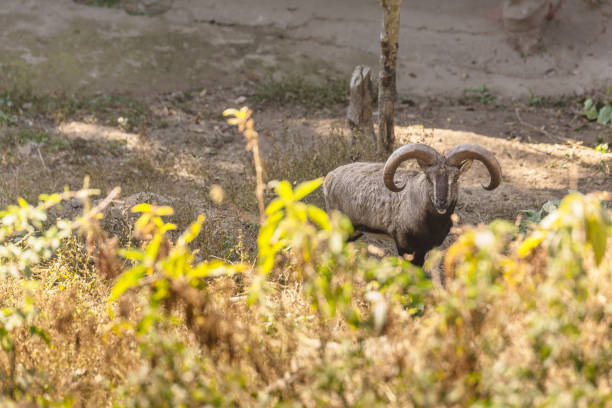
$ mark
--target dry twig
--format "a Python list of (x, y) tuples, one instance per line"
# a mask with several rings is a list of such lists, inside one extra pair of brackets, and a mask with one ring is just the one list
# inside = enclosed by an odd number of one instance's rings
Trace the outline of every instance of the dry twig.
[(517, 119), (518, 120), (520, 124), (545, 135), (546, 136), (561, 142), (565, 143), (565, 139), (558, 136), (552, 134), (545, 130), (543, 125), (540, 129), (534, 125), (524, 121), (522, 119), (519, 112), (519, 108), (515, 108), (515, 112)]

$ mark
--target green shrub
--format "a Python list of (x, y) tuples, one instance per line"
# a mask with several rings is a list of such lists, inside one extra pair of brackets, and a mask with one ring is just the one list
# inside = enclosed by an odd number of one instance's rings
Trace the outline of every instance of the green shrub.
[[(239, 388), (264, 401), (288, 402), (305, 399), (304, 389), (315, 387), (318, 391), (314, 403), (329, 405), (369, 403), (428, 406), (464, 405), (536, 405), (550, 400), (554, 406), (569, 399), (572, 405), (604, 403), (610, 396), (607, 386), (600, 386), (612, 368), (608, 341), (612, 319), (605, 300), (612, 292), (609, 241), (612, 231), (610, 216), (598, 197), (570, 194), (526, 237), (519, 236), (514, 225), (503, 220), (463, 233), (445, 254), (444, 266), (449, 278), (446, 288), (433, 291), (420, 271), (398, 258), (377, 259), (366, 256), (364, 249), (344, 242), (351, 229), (346, 219), (336, 214), (330, 218), (323, 211), (298, 201), (320, 184), (321, 179), (300, 185), (293, 191), (287, 182), (277, 185), (278, 198), (266, 208), (267, 219), (260, 232), (258, 267), (247, 291), (248, 312), (258, 315), (254, 327), (231, 330), (224, 344), (211, 347), (216, 353), (221, 349), (243, 362), (238, 365), (201, 364), (207, 379), (233, 378), (215, 386), (232, 390), (239, 401)], [(289, 320), (278, 301), (279, 283), (270, 279), (276, 269), (288, 271), (299, 284), (312, 315)], [(282, 344), (297, 344), (312, 335), (321, 356), (297, 368), (285, 367)], [(268, 357), (277, 354), (266, 362), (280, 371), (262, 385), (260, 377), (272, 375), (259, 362), (248, 368), (249, 352), (240, 351), (240, 346)], [(385, 360), (385, 352), (371, 348), (390, 340), (402, 351), (391, 361)], [(348, 326), (353, 335), (334, 333), (338, 324)], [(203, 321), (219, 319), (215, 313), (201, 315)], [(298, 384), (289, 384), (296, 372), (303, 372)], [(378, 389), (388, 389), (390, 394), (377, 394)], [(396, 373), (385, 378), (374, 373)], [(214, 393), (197, 388), (206, 396)], [(241, 344), (227, 347), (241, 338)]]
[(612, 106), (609, 101), (602, 104), (598, 104), (589, 98), (585, 100), (582, 113), (588, 120), (597, 120), (597, 123), (604, 125), (606, 125), (612, 122)]
[[(466, 228), (442, 257), (445, 285), (433, 285), (424, 272), (402, 258), (370, 256), (378, 250), (346, 240), (353, 230), (347, 218), (338, 213), (329, 214), (302, 200), (319, 188), (321, 178), (295, 186), (284, 180), (275, 186), (277, 197), (266, 205), (258, 237), (256, 265), (201, 258), (191, 247), (205, 221), (202, 215), (174, 240), (168, 235), (176, 227), (163, 219), (173, 213), (172, 208), (139, 203), (131, 210), (141, 214), (125, 249), (101, 230), (98, 221), (109, 196), (94, 207), (88, 202), (92, 189), (42, 197), (36, 208), (22, 201), (0, 213), (0, 269), (6, 273), (0, 283), (15, 282), (39, 292), (15, 289), (5, 296), (0, 324), (2, 399), (18, 403), (135, 406), (480, 406), (607, 406), (612, 398), (612, 307), (612, 213), (602, 204), (611, 197), (603, 193), (587, 195), (573, 193), (531, 216), (531, 223), (521, 232), (514, 223), (499, 219), (486, 226)], [(46, 277), (45, 261), (61, 259), (62, 243), (80, 233), (98, 276), (95, 285), (71, 287), (69, 308), (54, 308), (36, 299), (61, 290), (58, 285), (38, 285)], [(46, 210), (70, 198), (82, 199), (85, 212), (74, 220), (47, 220)], [(88, 361), (87, 369), (61, 368), (66, 358), (78, 365)], [(238, 125), (253, 130), (246, 108)], [(96, 286), (100, 295), (83, 297)], [(103, 306), (107, 316), (92, 312)], [(249, 140), (253, 149), (257, 141), (255, 133)]]
[[(137, 247), (103, 252), (104, 235), (97, 227), (94, 207), (76, 221), (58, 221), (50, 228), (43, 209), (60, 202), (60, 197), (88, 197), (88, 191), (43, 197), (37, 208), (23, 202), (2, 212), (3, 247), (18, 248), (17, 256), (3, 257), (2, 266), (12, 277), (36, 284), (28, 271), (59, 248), (59, 242), (78, 227), (87, 235), (100, 273), (119, 253), (127, 262), (109, 292), (111, 323), (105, 336), (134, 338), (140, 348), (140, 360), (116, 387), (115, 402), (119, 406), (202, 406), (238, 406), (292, 404), (335, 406), (369, 404), (391, 406), (579, 405), (605, 405), (610, 396), (612, 314), (607, 301), (612, 294), (611, 214), (602, 204), (603, 196), (570, 194), (526, 235), (519, 234), (514, 224), (502, 220), (463, 232), (442, 259), (447, 278), (445, 287), (433, 287), (420, 269), (397, 257), (374, 258), (363, 245), (345, 242), (352, 229), (347, 219), (339, 214), (329, 214), (300, 200), (320, 186), (319, 178), (293, 188), (285, 181), (276, 186), (278, 197), (268, 205), (258, 241), (259, 254), (256, 267), (213, 260), (198, 262), (188, 244), (196, 237), (204, 220), (202, 216), (173, 243), (166, 234), (175, 227), (162, 220), (173, 210), (141, 203), (132, 210), (142, 213), (135, 225), (135, 238), (143, 243)], [(21, 327), (51, 343), (55, 340), (47, 335), (29, 294), (3, 311), (1, 344), (8, 357), (2, 382), (5, 397), (16, 400), (52, 401), (27, 385), (32, 373), (20, 369)], [(57, 395), (57, 401), (70, 401), (71, 394)]]

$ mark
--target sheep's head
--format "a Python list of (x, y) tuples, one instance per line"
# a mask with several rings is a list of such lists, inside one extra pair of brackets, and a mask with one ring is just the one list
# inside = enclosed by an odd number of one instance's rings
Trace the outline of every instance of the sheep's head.
[(383, 173), (385, 186), (395, 192), (401, 191), (405, 186), (399, 186), (394, 183), (394, 176), (397, 168), (404, 160), (415, 159), (424, 173), (430, 188), (427, 193), (435, 210), (440, 214), (444, 214), (456, 203), (458, 191), (458, 181), (460, 176), (469, 169), (474, 159), (480, 161), (487, 167), (491, 177), (489, 185), (482, 187), (491, 191), (501, 183), (501, 167), (493, 154), (480, 146), (471, 144), (464, 144), (456, 146), (443, 157), (434, 149), (424, 144), (414, 143), (402, 147), (393, 152), (385, 164)]

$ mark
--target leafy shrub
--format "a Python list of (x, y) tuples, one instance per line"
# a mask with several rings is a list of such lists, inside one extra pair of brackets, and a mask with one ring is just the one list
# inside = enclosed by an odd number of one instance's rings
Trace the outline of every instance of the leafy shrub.
[[(316, 180), (291, 189), (287, 182), (277, 185), (278, 198), (267, 206), (267, 219), (260, 232), (258, 267), (249, 277), (241, 312), (228, 313), (224, 319), (241, 317), (249, 326), (232, 323), (231, 333), (219, 323), (218, 306), (200, 305), (202, 322), (208, 322), (206, 336), (188, 320), (184, 320), (205, 348), (208, 361), (186, 367), (201, 377), (189, 394), (217, 398), (220, 405), (290, 402), (336, 406), (368, 403), (400, 406), (535, 405), (548, 401), (555, 406), (569, 400), (572, 406), (583, 404), (602, 405), (610, 396), (606, 385), (612, 367), (608, 345), (612, 316), (604, 300), (612, 293), (608, 280), (612, 272), (610, 254), (611, 221), (609, 212), (601, 206), (601, 197), (570, 194), (525, 237), (518, 235), (515, 225), (503, 220), (464, 232), (449, 249), (443, 261), (449, 279), (445, 288), (433, 289), (420, 270), (397, 258), (376, 259), (366, 256), (366, 249), (344, 242), (351, 229), (346, 219), (337, 214), (332, 217), (298, 200), (321, 183)], [(300, 315), (278, 297), (292, 285), (272, 277), (283, 272), (291, 276), (286, 281), (298, 282), (305, 308)], [(158, 349), (157, 361), (174, 356), (191, 359), (182, 346)], [(212, 300), (210, 290), (198, 293), (212, 303), (220, 302), (228, 312), (226, 300)], [(171, 403), (178, 404), (186, 393), (178, 391)], [(295, 357), (310, 350), (309, 359)], [(211, 340), (211, 331), (225, 340)], [(153, 378), (176, 378), (168, 373)], [(192, 302), (187, 294), (179, 304)], [(178, 378), (167, 387), (183, 383)]]
[(464, 97), (465, 101), (478, 101), (483, 104), (488, 105), (494, 104), (496, 100), (496, 96), (492, 94), (488, 88), (484, 84), (478, 88), (469, 88), (464, 91)]
[(541, 208), (537, 210), (529, 209), (531, 210), (523, 210), (519, 212), (522, 214), (518, 228), (519, 232), (526, 232), (530, 225), (540, 223), (545, 216), (555, 211), (560, 203), (560, 200), (550, 200), (543, 204)]
[[(609, 211), (601, 205), (602, 196), (569, 195), (525, 236), (518, 234), (515, 225), (503, 220), (463, 232), (445, 254), (446, 287), (433, 287), (421, 270), (394, 256), (381, 259), (368, 256), (368, 248), (344, 241), (351, 231), (350, 222), (338, 213), (330, 215), (300, 200), (321, 184), (320, 178), (293, 188), (285, 181), (276, 186), (278, 197), (268, 205), (258, 241), (259, 252), (257, 268), (217, 261), (196, 262), (189, 246), (204, 220), (202, 216), (173, 243), (165, 235), (175, 227), (162, 220), (173, 210), (141, 203), (133, 209), (142, 214), (134, 228), (142, 246), (100, 253), (97, 257), (122, 255), (129, 264), (112, 286), (109, 299), (114, 320), (106, 336), (133, 336), (140, 346), (141, 361), (117, 388), (116, 402), (122, 406), (274, 405), (282, 402), (333, 406), (367, 404), (404, 406), (489, 405), (536, 405), (548, 400), (553, 406), (569, 400), (571, 405), (603, 405), (610, 396), (606, 385), (611, 367), (609, 344), (612, 316), (605, 300), (612, 295), (611, 223)], [(11, 238), (18, 231), (16, 220), (43, 218), (25, 203), (4, 212), (3, 226), (12, 225)], [(24, 316), (30, 332), (44, 336), (32, 307), (4, 314)], [(23, 252), (39, 245), (36, 241), (26, 241)], [(7, 380), (3, 380), (5, 392), (14, 395)], [(112, 260), (98, 261), (98, 270)], [(25, 275), (25, 266), (13, 270)], [(98, 228), (91, 222), (90, 233)]]
[(589, 120), (597, 120), (597, 123), (604, 125), (606, 125), (612, 122), (612, 106), (609, 101), (602, 104), (598, 104), (589, 98), (585, 100), (582, 112), (581, 113)]
[[(36, 307), (33, 291), (40, 286), (38, 281), (33, 279), (33, 268), (54, 256), (64, 240), (72, 235), (73, 231), (93, 233), (97, 227), (97, 214), (101, 207), (91, 207), (89, 197), (99, 192), (88, 188), (86, 179), (84, 188), (76, 192), (67, 191), (61, 194), (41, 195), (39, 204), (34, 207), (22, 199), (0, 212), (0, 278), (4, 281), (17, 280), (17, 286), (26, 290), (20, 291), (20, 297), (16, 299), (4, 300), (0, 314), (0, 344), (6, 356), (6, 366), (0, 367), (2, 375), (2, 392), (17, 401), (24, 399), (45, 403), (49, 402), (45, 392), (37, 393), (33, 384), (36, 374), (26, 369), (18, 362), (20, 345), (24, 338), (36, 336), (42, 339), (46, 345), (50, 345), (50, 339), (46, 331), (41, 326), (38, 317), (41, 311)], [(83, 201), (85, 210), (83, 215), (73, 220), (58, 219), (53, 224), (48, 219), (47, 210), (71, 200)]]
[[(75, 295), (75, 307), (66, 318), (48, 313), (51, 309), (37, 308), (25, 291), (10, 300), (0, 322), (2, 397), (15, 403), (68, 404), (73, 400), (97, 405), (136, 406), (502, 406), (606, 406), (612, 397), (612, 307), (612, 223), (610, 211), (602, 204), (610, 195), (571, 193), (558, 203), (531, 215), (533, 223), (522, 234), (514, 223), (499, 219), (486, 226), (466, 228), (441, 258), (446, 278), (443, 286), (431, 284), (421, 269), (398, 257), (370, 257), (377, 249), (346, 241), (353, 228), (342, 214), (329, 214), (302, 200), (320, 187), (321, 178), (292, 187), (286, 180), (276, 184), (276, 195), (262, 214), (256, 265), (201, 259), (190, 247), (205, 220), (202, 215), (173, 241), (168, 234), (176, 227), (164, 220), (173, 209), (139, 203), (132, 210), (140, 214), (130, 246), (123, 248), (99, 228), (98, 220), (108, 198), (93, 206), (88, 201), (91, 190), (42, 197), (36, 208), (23, 201), (0, 214), (1, 267), (7, 271), (2, 283), (10, 279), (33, 285), (45, 276), (44, 260), (55, 257), (62, 241), (79, 231), (93, 259), (108, 317), (95, 316), (100, 324), (84, 352), (102, 349), (95, 375), (69, 369), (70, 387), (38, 380), (47, 374), (40, 365), (24, 371), (33, 333), (53, 344), (64, 335), (67, 356), (78, 354), (74, 330), (54, 330), (88, 307)], [(84, 202), (84, 214), (74, 220), (48, 221), (45, 210), (70, 197)], [(46, 345), (34, 349), (40, 361), (54, 360)], [(92, 391), (105, 390), (96, 400), (87, 400)], [(52, 326), (40, 316), (46, 316), (56, 323)], [(16, 325), (10, 316), (20, 316)]]

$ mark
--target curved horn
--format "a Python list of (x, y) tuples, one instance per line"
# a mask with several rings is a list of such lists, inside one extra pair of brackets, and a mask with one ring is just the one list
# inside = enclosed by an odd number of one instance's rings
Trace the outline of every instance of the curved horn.
[(385, 164), (383, 172), (384, 184), (390, 190), (396, 192), (402, 191), (405, 185), (398, 186), (394, 182), (394, 177), (397, 167), (404, 161), (410, 159), (417, 159), (423, 165), (430, 165), (436, 162), (436, 159), (441, 157), (437, 151), (428, 145), (417, 143), (412, 143), (396, 149), (387, 160)]
[(465, 160), (477, 160), (483, 163), (489, 171), (491, 178), (488, 186), (481, 185), (485, 190), (493, 190), (500, 184), (502, 177), (502, 172), (501, 167), (494, 155), (494, 154), (480, 146), (472, 144), (461, 144), (448, 151), (445, 156), (448, 164), (454, 166), (460, 166)]

